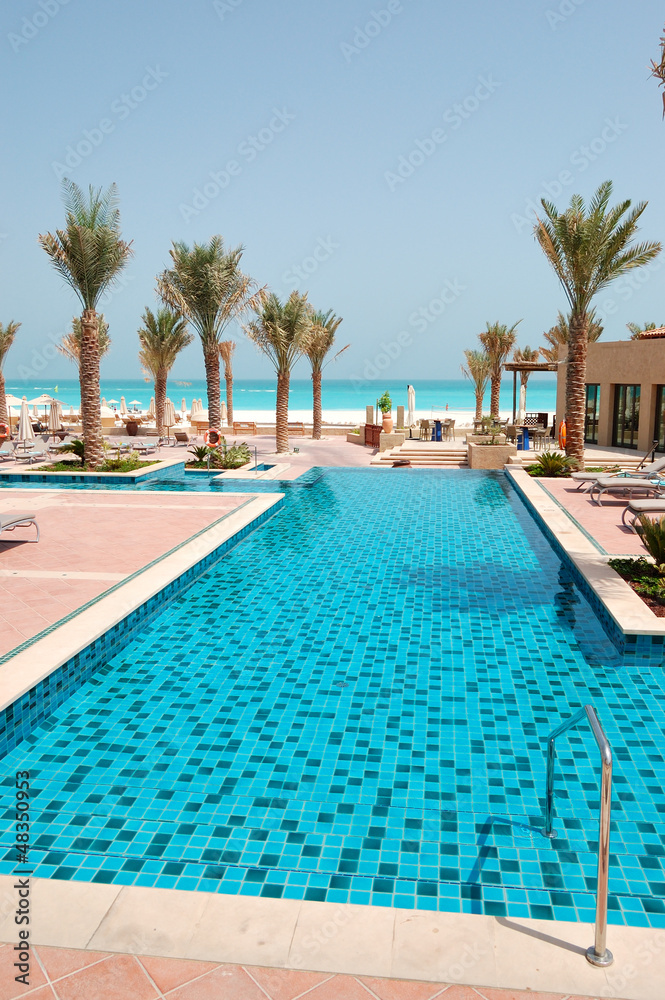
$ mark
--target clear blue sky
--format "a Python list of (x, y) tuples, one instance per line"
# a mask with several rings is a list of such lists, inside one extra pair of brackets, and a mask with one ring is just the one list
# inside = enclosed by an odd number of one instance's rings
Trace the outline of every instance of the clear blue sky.
[[(648, 238), (665, 239), (661, 96), (647, 69), (662, 34), (663, 6), (655, 0), (510, 0), (468, 0), (464, 5), (432, 0), (216, 0), (9, 0), (0, 10), (1, 84), (5, 99), (0, 226), (0, 320), (23, 323), (5, 367), (10, 378), (44, 367), (45, 378), (75, 377), (75, 370), (51, 348), (79, 307), (37, 243), (37, 234), (60, 226), (63, 216), (59, 178), (64, 170), (80, 185), (119, 185), (124, 234), (135, 246), (124, 284), (104, 307), (114, 344), (101, 375), (140, 377), (135, 332), (145, 305), (155, 306), (154, 278), (167, 262), (171, 239), (202, 240), (220, 232), (230, 245), (245, 244), (244, 267), (257, 281), (280, 291), (309, 290), (311, 302), (344, 316), (340, 340), (353, 345), (329, 373), (337, 377), (367, 378), (379, 363), (388, 378), (457, 378), (463, 350), (490, 319), (511, 323), (521, 318), (520, 342), (535, 346), (566, 303), (530, 232), (528, 204), (547, 190), (561, 208), (575, 191), (588, 197), (602, 179), (613, 179), (616, 197), (649, 201), (641, 232)], [(607, 339), (623, 338), (628, 320), (665, 322), (661, 269), (641, 283), (601, 295)], [(272, 371), (238, 329), (237, 377), (268, 377)], [(173, 375), (202, 377), (203, 367), (198, 341), (183, 354)]]

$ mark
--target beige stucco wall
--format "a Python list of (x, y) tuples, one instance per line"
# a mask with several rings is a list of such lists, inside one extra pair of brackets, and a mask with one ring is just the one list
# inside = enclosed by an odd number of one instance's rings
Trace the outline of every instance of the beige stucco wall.
[[(638, 440), (637, 450), (647, 452), (653, 440), (657, 386), (665, 383), (665, 337), (651, 340), (634, 341), (600, 342), (589, 344), (587, 363), (587, 384), (600, 384), (598, 444), (602, 446), (612, 446), (614, 400), (614, 387), (618, 384), (637, 384), (641, 386)], [(565, 386), (567, 366), (564, 361), (559, 367), (557, 378), (557, 423), (561, 422), (565, 413)]]

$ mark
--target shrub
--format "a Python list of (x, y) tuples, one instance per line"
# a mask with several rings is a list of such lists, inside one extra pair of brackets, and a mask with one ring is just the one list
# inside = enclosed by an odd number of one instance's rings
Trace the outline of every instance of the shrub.
[(212, 450), (206, 445), (198, 446), (200, 445), (192, 445), (188, 450), (188, 454), (192, 455), (195, 463), (205, 463), (208, 455)]
[(576, 464), (574, 460), (557, 452), (543, 452), (539, 457), (538, 462), (528, 468), (529, 474), (536, 477), (548, 477), (548, 478), (569, 476)]
[(79, 439), (74, 439), (59, 449), (60, 453), (73, 453), (79, 460), (81, 465), (84, 465), (85, 461), (85, 453), (84, 442)]
[(378, 400), (378, 406), (383, 414), (390, 413), (392, 409), (392, 400), (390, 395), (387, 389)]
[(637, 530), (641, 537), (645, 547), (654, 560), (658, 574), (662, 577), (665, 576), (665, 516), (657, 520), (653, 520), (647, 516), (641, 515), (639, 519), (640, 525)]

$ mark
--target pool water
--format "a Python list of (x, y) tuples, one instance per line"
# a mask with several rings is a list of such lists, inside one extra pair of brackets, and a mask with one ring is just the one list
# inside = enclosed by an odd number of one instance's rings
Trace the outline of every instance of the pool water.
[[(665, 927), (665, 764), (662, 753), (665, 699), (662, 670), (624, 665), (592, 611), (503, 474), (452, 470), (399, 473), (337, 469), (311, 471), (295, 482), (242, 481), (242, 492), (285, 492), (286, 506), (221, 560), (5, 759), (4, 803), (8, 830), (14, 770), (30, 769), (35, 796), (32, 859), (36, 876), (88, 881), (570, 920), (594, 920), (599, 756), (590, 730), (573, 731), (558, 741), (555, 807), (560, 835), (552, 842), (542, 837), (545, 772), (544, 737), (587, 701), (595, 706), (615, 752), (610, 921)], [(210, 482), (192, 476), (182, 489), (238, 490), (238, 481)], [(12, 836), (4, 836), (2, 871), (13, 871)]]

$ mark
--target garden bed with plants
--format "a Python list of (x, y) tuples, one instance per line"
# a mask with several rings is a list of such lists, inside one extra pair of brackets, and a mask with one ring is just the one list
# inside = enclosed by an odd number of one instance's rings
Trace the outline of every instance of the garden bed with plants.
[(106, 457), (104, 461), (98, 468), (92, 469), (86, 464), (84, 445), (81, 440), (75, 439), (60, 449), (61, 453), (70, 453), (73, 458), (54, 462), (37, 468), (36, 472), (69, 473), (74, 472), (79, 473), (83, 472), (120, 473), (132, 472), (158, 463), (160, 459), (141, 459), (138, 453), (134, 451), (120, 455), (120, 451), (105, 443), (104, 450)]
[(640, 558), (617, 558), (609, 560), (609, 564), (630, 586), (655, 615), (665, 618), (665, 579), (656, 566), (641, 556)]
[[(536, 462), (525, 469), (531, 477), (542, 478), (568, 478), (575, 469), (575, 461), (558, 452), (542, 452)], [(617, 465), (598, 467), (586, 467), (584, 471), (592, 473), (605, 474), (614, 474), (620, 471)]]
[(186, 463), (186, 469), (238, 469), (251, 461), (251, 455), (248, 446), (244, 443), (229, 446), (223, 436), (218, 446), (192, 446), (187, 452), (194, 457)]

